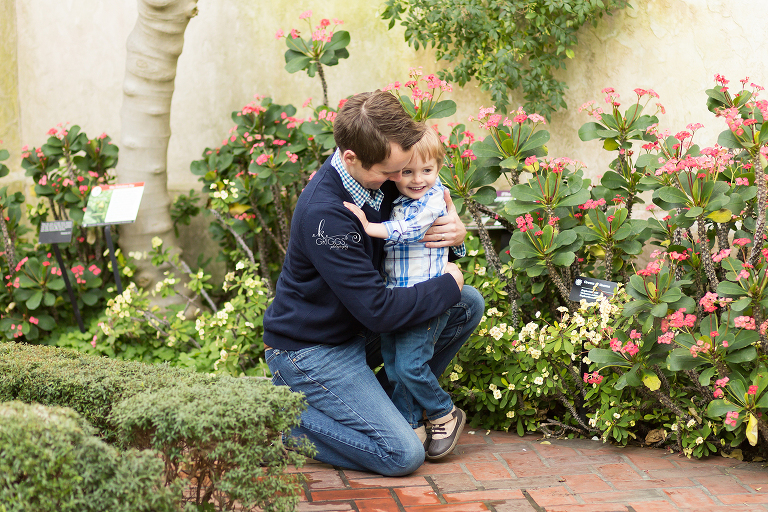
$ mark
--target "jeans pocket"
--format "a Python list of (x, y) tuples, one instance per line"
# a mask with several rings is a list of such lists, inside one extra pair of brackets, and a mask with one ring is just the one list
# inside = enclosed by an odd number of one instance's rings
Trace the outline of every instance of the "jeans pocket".
[(265, 362), (268, 364), (276, 357), (281, 354), (282, 351), (275, 349), (269, 348), (265, 350)]
[(287, 385), (281, 375), (279, 370), (275, 370), (273, 373), (272, 380), (272, 384), (276, 386), (287, 386)]

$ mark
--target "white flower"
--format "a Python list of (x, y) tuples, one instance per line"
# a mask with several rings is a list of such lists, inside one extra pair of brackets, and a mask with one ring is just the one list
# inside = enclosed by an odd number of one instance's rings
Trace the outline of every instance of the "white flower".
[(486, 268), (484, 267), (481, 267), (475, 271), (478, 276), (484, 276), (486, 273)]
[(489, 308), (486, 313), (487, 316), (494, 316), (496, 315), (498, 311), (497, 308), (493, 307), (491, 308)]
[(492, 383), (490, 384), (489, 385), (489, 390), (494, 391), (496, 391), (498, 389), (496, 385)]
[(619, 418), (620, 420), (621, 415), (618, 413), (613, 413), (613, 417), (618, 420)]
[(176, 315), (177, 318), (181, 320), (185, 320), (186, 317), (185, 316), (183, 311), (179, 311)]
[(514, 411), (508, 411), (506, 414), (507, 417), (510, 418), (514, 418), (515, 414)]
[(162, 245), (163, 243), (162, 239), (156, 236), (154, 237), (153, 237), (151, 241), (152, 247), (154, 249)]
[(686, 425), (686, 428), (690, 428), (696, 425), (696, 421), (693, 419), (692, 419), (688, 421)]
[(676, 423), (674, 424), (670, 427), (672, 431), (677, 431), (678, 429), (678, 424)]
[(454, 365), (454, 368), (455, 372), (460, 373), (464, 372), (463, 371), (463, 367), (459, 365)]
[(499, 340), (504, 334), (504, 331), (497, 326), (495, 326), (490, 329), (489, 333), (495, 340)]
[(529, 347), (528, 354), (534, 359), (538, 359), (541, 355), (541, 351), (532, 347), (530, 349)]
[(557, 308), (557, 312), (558, 311), (562, 313), (568, 313), (568, 308), (563, 306), (561, 306)]
[(539, 376), (534, 379), (534, 384), (538, 385), (539, 386), (543, 384), (544, 383), (544, 379), (543, 378)]
[(455, 381), (459, 379), (459, 375), (455, 372), (452, 372), (449, 377), (451, 381)]
[(244, 268), (245, 268), (245, 264), (243, 261), (239, 261), (236, 265), (236, 270), (240, 270)]
[(536, 318), (540, 318), (541, 314), (541, 312), (540, 311), (536, 311), (535, 316)]
[(477, 256), (477, 255), (479, 251), (477, 250), (472, 250), (468, 252), (468, 255), (471, 257)]
[(508, 385), (508, 389), (511, 390), (515, 390), (515, 384), (511, 383)]
[(497, 389), (493, 391), (493, 395), (496, 400), (501, 399), (502, 395), (501, 391)]
[(702, 437), (700, 435), (695, 441), (697, 445), (699, 445), (703, 443), (704, 441)]

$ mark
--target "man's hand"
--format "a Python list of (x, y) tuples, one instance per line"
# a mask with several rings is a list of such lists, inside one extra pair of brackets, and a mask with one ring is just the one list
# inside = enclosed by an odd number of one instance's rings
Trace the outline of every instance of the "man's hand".
[(444, 269), (444, 273), (452, 275), (456, 281), (460, 291), (463, 287), (464, 282), (463, 273), (459, 267), (455, 263), (449, 262)]
[(447, 214), (438, 218), (427, 232), (421, 242), (426, 242), (426, 247), (432, 248), (458, 246), (463, 243), (467, 233), (466, 229), (458, 215), (456, 208), (450, 196), (450, 191), (446, 189), (444, 192), (447, 209)]

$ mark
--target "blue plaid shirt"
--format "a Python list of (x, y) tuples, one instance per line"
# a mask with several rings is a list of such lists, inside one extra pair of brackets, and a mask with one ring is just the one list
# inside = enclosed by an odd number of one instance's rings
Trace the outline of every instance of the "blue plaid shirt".
[(444, 248), (427, 248), (424, 243), (419, 242), (438, 217), (447, 213), (444, 195), (444, 189), (439, 179), (420, 199), (412, 199), (402, 195), (394, 201), (390, 220), (382, 223), (387, 229), (388, 237), (385, 246), (386, 255), (384, 265), (384, 275), (387, 287), (408, 287), (441, 275), (448, 260), (448, 251)]

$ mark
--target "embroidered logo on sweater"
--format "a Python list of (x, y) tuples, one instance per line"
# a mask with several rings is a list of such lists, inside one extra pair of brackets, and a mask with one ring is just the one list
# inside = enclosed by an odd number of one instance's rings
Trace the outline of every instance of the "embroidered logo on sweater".
[(330, 249), (335, 250), (343, 249), (344, 250), (348, 249), (348, 242), (360, 243), (361, 239), (361, 235), (356, 232), (352, 232), (342, 235), (325, 235), (323, 228), (325, 221), (323, 218), (319, 223), (317, 233), (312, 235), (317, 245), (324, 246), (329, 246)]

